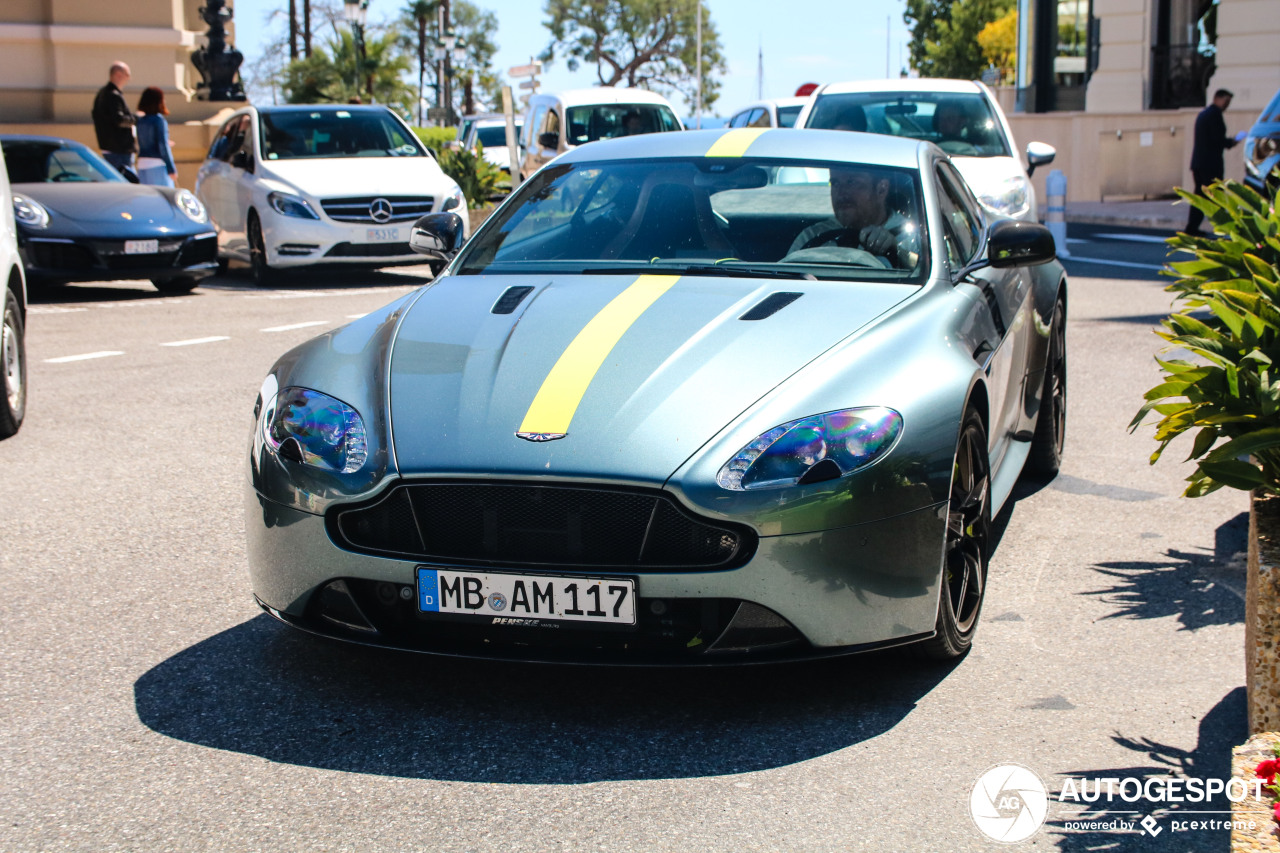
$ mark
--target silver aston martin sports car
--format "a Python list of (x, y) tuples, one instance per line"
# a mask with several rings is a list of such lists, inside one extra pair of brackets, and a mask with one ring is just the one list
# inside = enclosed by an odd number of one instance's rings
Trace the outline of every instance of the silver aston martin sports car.
[(426, 215), (413, 226), (412, 246), (447, 267), (438, 279), (384, 308), (289, 351), (269, 371), (255, 406), (247, 496), (249, 554), (254, 595), (272, 617), (316, 634), (379, 646), (455, 655), (578, 662), (705, 664), (811, 657), (913, 643), (928, 657), (954, 658), (971, 648), (987, 582), (991, 522), (1023, 472), (1052, 477), (1062, 456), (1066, 406), (1066, 279), (1047, 229), (1029, 222), (989, 219), (943, 151), (927, 142), (837, 131), (737, 129), (622, 138), (579, 147), (537, 171), (463, 247), (461, 221), (453, 212)]

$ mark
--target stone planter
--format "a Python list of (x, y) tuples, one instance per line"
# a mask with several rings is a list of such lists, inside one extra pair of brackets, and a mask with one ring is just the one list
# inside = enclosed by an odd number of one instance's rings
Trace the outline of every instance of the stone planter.
[(481, 208), (468, 210), (470, 233), (474, 234), (480, 225), (491, 215), (495, 208), (492, 206)]
[[(1271, 797), (1258, 802), (1251, 795), (1232, 803), (1232, 824), (1230, 846), (1231, 853), (1243, 853), (1247, 851), (1266, 851), (1270, 853), (1280, 853), (1280, 840), (1276, 833), (1276, 823), (1273, 817)], [(1254, 771), (1260, 762), (1274, 756), (1274, 747), (1280, 743), (1280, 736), (1275, 733), (1254, 734), (1246, 743), (1233, 749), (1232, 756), (1232, 775), (1251, 787), (1255, 776)]]
[(1245, 613), (1246, 625), (1246, 685), (1248, 697), (1248, 725), (1251, 734), (1280, 731), (1280, 660), (1278, 656), (1277, 640), (1280, 636), (1280, 497), (1255, 493), (1251, 498), (1250, 524)]

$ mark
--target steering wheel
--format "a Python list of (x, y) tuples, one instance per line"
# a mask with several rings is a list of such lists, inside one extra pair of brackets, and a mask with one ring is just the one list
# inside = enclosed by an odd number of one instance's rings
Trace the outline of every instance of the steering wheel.
[(64, 170), (52, 175), (48, 179), (49, 182), (80, 181), (84, 180), (82, 176)]

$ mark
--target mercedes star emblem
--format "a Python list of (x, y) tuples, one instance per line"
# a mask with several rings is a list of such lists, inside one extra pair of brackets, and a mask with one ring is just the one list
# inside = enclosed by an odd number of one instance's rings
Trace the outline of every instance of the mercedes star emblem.
[(384, 198), (376, 198), (370, 203), (369, 210), (371, 218), (378, 223), (384, 223), (390, 220), (393, 214), (393, 206), (390, 201)]

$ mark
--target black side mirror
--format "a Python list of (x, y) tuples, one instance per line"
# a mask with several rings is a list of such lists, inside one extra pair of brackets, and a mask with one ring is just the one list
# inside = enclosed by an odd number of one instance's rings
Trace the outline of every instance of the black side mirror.
[(1039, 224), (1014, 220), (1001, 220), (990, 226), (987, 241), (987, 257), (990, 267), (997, 268), (1043, 264), (1056, 259), (1056, 250), (1053, 236), (1047, 227)]
[(233, 153), (230, 162), (232, 166), (242, 169), (249, 170), (251, 165), (251, 161), (249, 153), (242, 149)]
[(558, 149), (559, 134), (552, 132), (543, 133), (538, 136), (538, 143), (540, 147), (550, 149)]
[(433, 259), (447, 261), (452, 259), (459, 251), (464, 241), (462, 220), (459, 215), (451, 212), (426, 214), (415, 222), (411, 229), (409, 244), (412, 250)]

